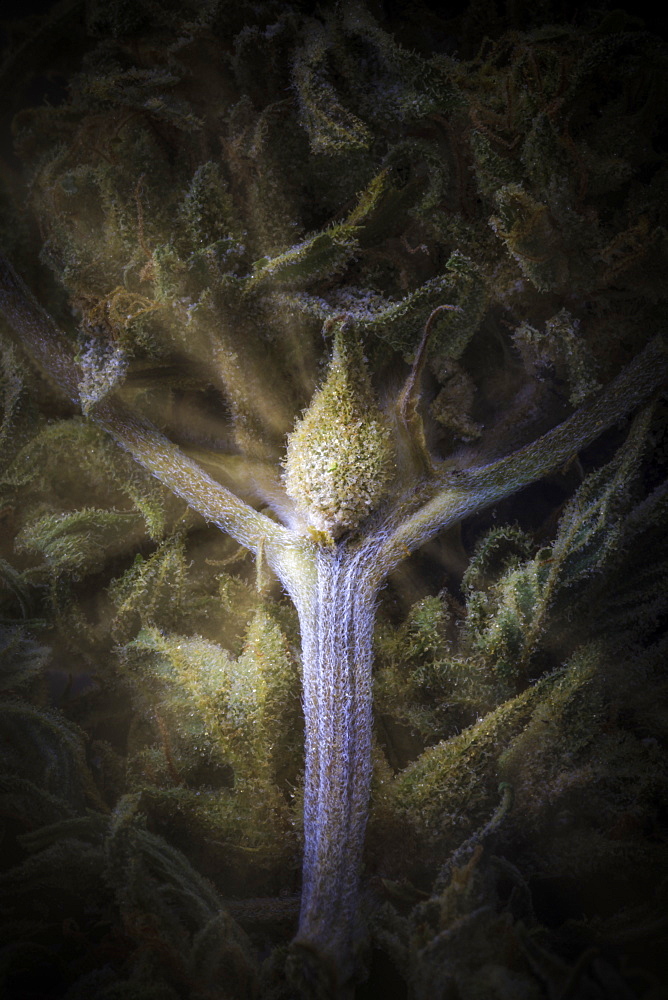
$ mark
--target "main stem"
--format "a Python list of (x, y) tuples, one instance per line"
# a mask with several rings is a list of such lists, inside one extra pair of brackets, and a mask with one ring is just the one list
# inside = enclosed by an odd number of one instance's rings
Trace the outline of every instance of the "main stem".
[(299, 957), (299, 975), (306, 993), (336, 997), (351, 995), (360, 944), (363, 938), (358, 910), (359, 888), (371, 773), (372, 717), (372, 643), (377, 586), (375, 573), (370, 572), (376, 547), (369, 542), (353, 553), (342, 547), (317, 552), (317, 585), (309, 603), (301, 608), (306, 759), (304, 817), (304, 851), (302, 900), (299, 930), (292, 949)]

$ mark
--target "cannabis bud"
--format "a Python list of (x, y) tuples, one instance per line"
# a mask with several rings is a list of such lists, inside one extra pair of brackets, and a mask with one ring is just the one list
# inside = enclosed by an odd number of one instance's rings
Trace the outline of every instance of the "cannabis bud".
[(285, 466), (285, 484), (287, 493), (295, 500), (312, 527), (335, 538), (344, 531), (356, 527), (378, 504), (385, 492), (394, 470), (393, 448), (389, 428), (376, 400), (360, 345), (353, 332), (351, 320), (336, 321), (333, 353), (325, 382), (315, 394), (310, 406), (289, 436)]

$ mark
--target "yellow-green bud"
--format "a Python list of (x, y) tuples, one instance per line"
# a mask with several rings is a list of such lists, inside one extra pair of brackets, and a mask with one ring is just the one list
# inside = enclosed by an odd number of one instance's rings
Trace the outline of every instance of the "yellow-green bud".
[(286, 492), (296, 501), (312, 527), (335, 538), (344, 531), (354, 528), (376, 507), (383, 496), (394, 471), (394, 455), (390, 432), (376, 399), (360, 346), (348, 321), (337, 324), (333, 354), (325, 382), (315, 394), (309, 407), (289, 437), (285, 467)]

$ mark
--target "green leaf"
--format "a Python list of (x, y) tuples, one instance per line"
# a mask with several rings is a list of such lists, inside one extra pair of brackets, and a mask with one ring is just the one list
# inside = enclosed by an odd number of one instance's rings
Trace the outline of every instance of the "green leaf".
[(29, 683), (42, 672), (50, 656), (51, 650), (47, 647), (41, 646), (34, 640), (25, 635), (19, 628), (10, 629), (5, 627), (0, 627), (0, 692), (23, 686)]
[(65, 574), (74, 579), (80, 579), (87, 574), (100, 570), (115, 552), (121, 552), (127, 548), (128, 531), (137, 526), (137, 516), (132, 513), (88, 508), (81, 510), (56, 514), (48, 514), (31, 521), (21, 530), (16, 540), (17, 550), (37, 553), (42, 556), (53, 574)]
[(0, 702), (0, 771), (34, 782), (38, 787), (75, 805), (81, 805), (86, 797), (95, 801), (98, 797), (86, 761), (82, 732), (61, 714), (53, 709), (42, 709), (15, 701)]

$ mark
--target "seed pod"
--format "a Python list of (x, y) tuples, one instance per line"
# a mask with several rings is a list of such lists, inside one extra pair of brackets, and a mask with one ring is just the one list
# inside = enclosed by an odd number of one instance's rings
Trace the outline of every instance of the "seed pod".
[(335, 538), (345, 531), (355, 527), (380, 503), (394, 471), (394, 454), (389, 428), (376, 400), (360, 345), (347, 319), (336, 324), (333, 353), (325, 382), (315, 394), (310, 406), (289, 436), (285, 466), (285, 484), (287, 493), (297, 502), (312, 527)]

